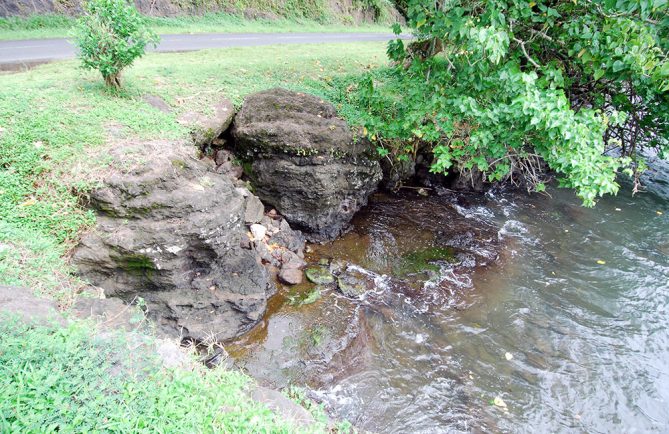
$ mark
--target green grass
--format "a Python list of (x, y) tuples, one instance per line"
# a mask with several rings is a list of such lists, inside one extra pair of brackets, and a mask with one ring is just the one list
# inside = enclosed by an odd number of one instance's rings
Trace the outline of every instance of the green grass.
[[(113, 95), (104, 89), (98, 75), (81, 70), (76, 61), (47, 64), (26, 72), (2, 75), (3, 84), (0, 88), (0, 284), (23, 285), (66, 302), (81, 283), (72, 277), (63, 256), (76, 242), (79, 235), (94, 223), (95, 217), (81, 205), (81, 198), (102, 179), (110, 163), (107, 150), (121, 142), (142, 139), (186, 140), (188, 131), (175, 121), (180, 113), (189, 110), (206, 110), (209, 103), (224, 94), (238, 106), (246, 94), (277, 86), (321, 94), (337, 77), (360, 72), (385, 62), (385, 43), (357, 43), (322, 45), (293, 45), (226, 49), (174, 54), (150, 54), (136, 63), (124, 76), (125, 89), (121, 95)], [(159, 95), (174, 109), (174, 113), (162, 113), (143, 101), (142, 97), (148, 94)]]
[[(301, 431), (275, 415), (264, 406), (250, 399), (245, 392), (252, 381), (240, 372), (221, 369), (207, 370), (196, 362), (192, 370), (163, 368), (157, 357), (146, 350), (134, 350), (135, 345), (122, 335), (101, 337), (90, 336), (90, 324), (77, 322), (66, 327), (52, 326), (33, 326), (4, 317), (0, 319), (0, 432), (134, 432), (197, 433), (225, 432), (290, 433)], [(309, 432), (326, 432), (327, 425), (321, 420)]]
[[(299, 18), (279, 18), (274, 20), (260, 19), (250, 20), (237, 15), (221, 13), (212, 13), (201, 16), (162, 17), (147, 17), (150, 27), (159, 34), (214, 33), (254, 33), (289, 32), (390, 32), (390, 25), (369, 23), (356, 25), (349, 22), (331, 19), (319, 21), (313, 19)], [(75, 19), (71, 17), (60, 15), (37, 15), (24, 18), (16, 17), (0, 18), (0, 40), (36, 39), (66, 37), (70, 35)]]
[(32, 288), (42, 293), (48, 294), (64, 306), (71, 304), (73, 296), (84, 284), (73, 276), (73, 269), (63, 262), (63, 256), (66, 252), (66, 245), (51, 237), (44, 236), (23, 228), (19, 225), (0, 221), (0, 265), (0, 282), (5, 285), (20, 286)]

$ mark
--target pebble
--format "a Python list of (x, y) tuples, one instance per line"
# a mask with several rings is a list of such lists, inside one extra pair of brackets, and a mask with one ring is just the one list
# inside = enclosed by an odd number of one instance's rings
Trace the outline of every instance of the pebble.
[(262, 241), (264, 239), (267, 232), (267, 228), (265, 226), (258, 224), (252, 224), (250, 227), (251, 233), (253, 234), (254, 240), (258, 241)]
[(283, 268), (280, 272), (278, 277), (283, 283), (291, 285), (296, 285), (302, 283), (303, 277), (303, 272), (296, 268)]

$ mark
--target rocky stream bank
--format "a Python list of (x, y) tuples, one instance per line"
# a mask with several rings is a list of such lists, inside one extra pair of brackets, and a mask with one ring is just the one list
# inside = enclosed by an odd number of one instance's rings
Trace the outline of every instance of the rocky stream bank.
[[(400, 168), (377, 160), (370, 145), (338, 117), (333, 106), (315, 96), (275, 89), (248, 96), (238, 114), (225, 98), (209, 110), (214, 116), (186, 112), (179, 120), (192, 128), (192, 143), (150, 141), (119, 144), (110, 154), (114, 163), (101, 188), (91, 192), (88, 205), (97, 213), (97, 225), (84, 235), (70, 258), (81, 274), (104, 298), (141, 307), (160, 335), (202, 344), (217, 344), (210, 364), (236, 363), (265, 385), (279, 389), (295, 383), (316, 387), (350, 374), (365, 363), (369, 348), (376, 344), (372, 330), (379, 315), (389, 321), (409, 308), (426, 313), (434, 303), (447, 303), (450, 294), (467, 286), (474, 271), (497, 260), (499, 250), (497, 229), (466, 218), (460, 210), (465, 196), (451, 194), (445, 179), (437, 179), (425, 170), (426, 163)], [(410, 178), (420, 186), (397, 193), (378, 193), (380, 188), (399, 185)], [(103, 307), (96, 307), (100, 317), (114, 316)]]

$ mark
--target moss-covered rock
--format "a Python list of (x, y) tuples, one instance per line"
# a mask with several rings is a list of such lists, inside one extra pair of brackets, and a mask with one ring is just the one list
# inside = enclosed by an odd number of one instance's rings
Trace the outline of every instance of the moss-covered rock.
[[(105, 295), (129, 301), (141, 297), (147, 304), (149, 315), (163, 332), (198, 341), (212, 336), (220, 340), (232, 338), (257, 321), (265, 311), (267, 299), (275, 289), (255, 250), (249, 248), (246, 221), (251, 218), (256, 221), (262, 213), (262, 204), (250, 194), (241, 192), (228, 177), (216, 175), (209, 161), (194, 159), (196, 150), (191, 146), (175, 143), (135, 143), (111, 151), (112, 158), (119, 163), (104, 181), (102, 187), (91, 192), (91, 205), (98, 213), (96, 229), (85, 235), (73, 253), (72, 262), (89, 282), (105, 290)], [(142, 155), (143, 164), (123, 165), (133, 155)]]
[(307, 279), (311, 282), (318, 285), (325, 285), (329, 284), (334, 283), (335, 279), (334, 277), (326, 267), (322, 266), (314, 266), (306, 269), (305, 272)]
[(338, 289), (345, 295), (352, 298), (359, 298), (363, 296), (368, 290), (368, 283), (363, 277), (358, 274), (350, 273), (347, 272), (338, 277), (337, 281), (338, 285)]
[(395, 273), (400, 276), (406, 276), (406, 275), (439, 270), (439, 262), (452, 263), (457, 262), (453, 249), (446, 247), (431, 247), (425, 249), (417, 250), (404, 255), (399, 265), (395, 268)]
[(244, 170), (253, 175), (252, 179), (258, 195), (265, 203), (273, 206), (292, 224), (297, 225), (311, 240), (320, 241), (335, 238), (344, 231), (355, 213), (366, 204), (369, 196), (376, 188), (382, 176), (379, 163), (367, 155), (371, 148), (365, 141), (355, 140), (352, 131), (345, 121), (337, 117), (335, 108), (329, 103), (316, 96), (279, 89), (272, 89), (248, 96), (234, 121), (232, 132), (238, 157), (253, 164)]

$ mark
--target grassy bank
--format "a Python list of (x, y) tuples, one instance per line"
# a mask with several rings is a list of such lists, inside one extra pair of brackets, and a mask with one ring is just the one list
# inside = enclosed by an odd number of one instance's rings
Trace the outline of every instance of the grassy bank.
[[(121, 142), (139, 139), (186, 139), (187, 131), (176, 120), (180, 113), (190, 110), (202, 110), (220, 95), (225, 95), (238, 105), (246, 94), (276, 86), (315, 92), (338, 76), (362, 71), (385, 62), (385, 43), (347, 44), (239, 48), (172, 54), (151, 54), (141, 60), (124, 75), (125, 87), (122, 95), (112, 95), (105, 91), (97, 74), (81, 71), (75, 61), (48, 64), (23, 73), (3, 75), (0, 91), (0, 230), (0, 284), (25, 285), (57, 298), (66, 306), (79, 283), (71, 274), (64, 257), (81, 232), (94, 223), (94, 216), (78, 203), (101, 178), (110, 164), (105, 150)], [(160, 95), (174, 110), (164, 114), (144, 101), (144, 95)]]
[[(246, 19), (238, 15), (222, 13), (213, 13), (200, 16), (166, 17), (147, 17), (151, 28), (159, 34), (214, 33), (259, 33), (282, 32), (390, 32), (390, 24), (378, 24), (370, 23), (355, 25), (351, 22), (332, 19), (318, 21), (311, 19), (300, 18), (256, 19)], [(18, 17), (0, 18), (0, 40), (36, 39), (68, 37), (75, 22), (74, 18), (62, 15), (36, 15), (24, 18)]]
[[(193, 369), (164, 369), (158, 357), (142, 349), (122, 335), (99, 337), (91, 336), (89, 323), (74, 323), (65, 328), (58, 326), (31, 326), (0, 316), (0, 432), (163, 432), (182, 433), (237, 432), (290, 433), (302, 431), (272, 413), (268, 408), (250, 399), (246, 392), (252, 381), (240, 372), (221, 369), (208, 370), (198, 363), (193, 363)], [(308, 432), (327, 432), (326, 419), (322, 417)]]
[[(0, 90), (0, 284), (25, 286), (60, 301), (65, 308), (81, 285), (68, 266), (66, 256), (83, 231), (95, 224), (95, 216), (81, 204), (87, 193), (101, 181), (110, 165), (109, 149), (120, 144), (148, 139), (188, 140), (188, 130), (176, 121), (181, 113), (194, 110), (205, 113), (210, 104), (224, 94), (239, 107), (245, 95), (276, 86), (321, 94), (337, 77), (360, 72), (385, 62), (385, 43), (346, 44), (236, 48), (185, 53), (148, 55), (126, 72), (122, 94), (110, 94), (97, 74), (81, 70), (76, 61), (47, 64), (22, 73), (2, 75), (3, 86)], [(125, 343), (121, 335), (103, 340), (91, 335), (91, 325), (77, 322), (67, 327), (31, 327), (0, 316), (0, 432), (69, 432), (73, 431), (140, 432), (245, 432), (288, 433), (300, 431), (246, 396), (251, 380), (239, 372), (219, 369), (208, 372), (198, 364), (195, 370), (166, 370), (150, 355), (141, 356), (142, 370), (126, 364), (137, 359), (136, 346)], [(311, 406), (317, 421), (311, 432), (327, 432), (327, 420), (318, 406)], [(173, 110), (167, 114), (144, 101), (147, 95), (160, 96)]]

